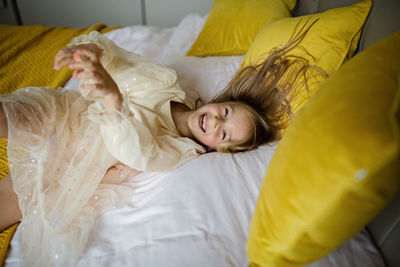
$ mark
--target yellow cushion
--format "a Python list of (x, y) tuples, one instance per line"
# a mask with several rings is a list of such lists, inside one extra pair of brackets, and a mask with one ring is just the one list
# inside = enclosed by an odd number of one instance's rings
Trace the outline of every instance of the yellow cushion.
[[(285, 18), (273, 21), (264, 25), (257, 36), (254, 42), (248, 51), (242, 63), (242, 66), (252, 63), (260, 62), (273, 48), (281, 46), (287, 43), (299, 22), (301, 26), (305, 24), (309, 25), (314, 20), (319, 19), (311, 28), (299, 46), (288, 53), (288, 55), (302, 56), (310, 61), (310, 64), (315, 65), (323, 69), (328, 75), (334, 72), (342, 65), (344, 61), (352, 56), (356, 49), (362, 27), (367, 17), (372, 4), (370, 0), (364, 0), (353, 5), (329, 10), (322, 13), (299, 17), (293, 17)], [(325, 79), (318, 75), (318, 79), (310, 80), (308, 92), (304, 90), (298, 95), (292, 105), (295, 112), (299, 109), (314, 91), (319, 87), (320, 83)], [(310, 55), (305, 52), (306, 50)]]
[(300, 266), (316, 260), (326, 255), (359, 231), (380, 212), (400, 188), (400, 108), (400, 31), (353, 58), (327, 80), (311, 98), (288, 128), (280, 143), (272, 160), (264, 180), (251, 224), (247, 247), (249, 259), (253, 266)]
[(244, 54), (248, 49), (256, 36), (258, 32), (267, 21), (284, 17), (291, 16), (290, 12), (295, 6), (296, 0), (215, 0), (204, 26), (197, 39), (187, 54), (189, 56), (208, 56), (212, 55), (216, 56)]

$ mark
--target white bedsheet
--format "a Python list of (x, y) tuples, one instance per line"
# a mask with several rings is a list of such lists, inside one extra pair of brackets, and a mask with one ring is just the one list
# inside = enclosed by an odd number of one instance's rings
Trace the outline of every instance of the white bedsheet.
[[(146, 267), (171, 266), (200, 267), (247, 266), (246, 241), (252, 214), (263, 178), (277, 145), (273, 144), (253, 151), (231, 155), (227, 154), (211, 153), (203, 155), (178, 169), (169, 172), (140, 174), (126, 183), (136, 189), (129, 204), (123, 208), (110, 211), (98, 219), (92, 232), (86, 250), (77, 265), (82, 267), (99, 266), (131, 266)], [(164, 29), (146, 26), (133, 26), (115, 30), (106, 34), (120, 46), (156, 60), (177, 70), (181, 85), (189, 91), (194, 88), (206, 102), (229, 81), (242, 60), (242, 56), (197, 58), (184, 56), (201, 30), (205, 17), (192, 14), (185, 17), (177, 27)], [(363, 231), (328, 256), (309, 266), (384, 266), (381, 258), (371, 242), (367, 233)], [(5, 263), (6, 267), (19, 266), (19, 243), (20, 233), (18, 229), (11, 242), (11, 248)], [(77, 82), (72, 79), (66, 87), (76, 88)]]

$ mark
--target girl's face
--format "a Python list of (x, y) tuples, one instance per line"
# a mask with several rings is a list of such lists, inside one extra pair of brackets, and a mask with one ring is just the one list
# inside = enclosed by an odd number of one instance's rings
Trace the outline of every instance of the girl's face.
[(228, 102), (226, 103), (218, 103), (206, 105), (191, 113), (188, 119), (188, 126), (191, 133), (196, 140), (211, 149), (215, 149), (219, 144), (230, 141), (238, 141), (245, 140), (251, 133), (253, 129), (253, 125), (248, 112), (244, 107), (239, 104), (232, 102)]

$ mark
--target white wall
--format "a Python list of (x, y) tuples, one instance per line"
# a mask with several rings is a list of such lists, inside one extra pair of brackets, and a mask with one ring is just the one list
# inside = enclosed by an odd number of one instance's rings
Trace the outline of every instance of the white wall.
[(187, 13), (197, 13), (204, 14), (208, 13), (211, 8), (213, 0), (16, 0), (23, 24), (28, 25), (39, 24), (53, 26), (88, 27), (97, 23), (104, 23), (110, 26), (122, 25), (120, 26), (145, 24), (165, 27), (170, 27), (176, 25)]
[(17, 0), (22, 20), (24, 25), (39, 24), (57, 26), (86, 27), (98, 23), (105, 23), (109, 25), (120, 25), (141, 24), (141, 13), (140, 0)]
[(186, 14), (190, 13), (207, 14), (211, 9), (212, 4), (213, 0), (145, 0), (146, 18), (148, 25), (153, 25), (165, 27), (170, 27), (178, 24), (178, 23)]

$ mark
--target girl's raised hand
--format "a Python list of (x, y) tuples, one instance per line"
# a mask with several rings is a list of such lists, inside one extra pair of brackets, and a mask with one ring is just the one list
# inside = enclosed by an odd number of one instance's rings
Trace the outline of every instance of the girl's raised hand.
[(109, 74), (104, 68), (101, 63), (99, 59), (99, 54), (94, 51), (84, 48), (80, 48), (75, 51), (72, 57), (75, 63), (69, 64), (69, 67), (74, 70), (73, 75), (74, 78), (80, 80), (85, 80), (80, 85), (81, 89), (86, 90), (95, 90), (99, 92), (104, 98), (107, 111), (117, 110), (121, 110), (122, 102), (122, 96), (117, 85), (113, 79)]
[(73, 77), (78, 80), (85, 80), (81, 85), (81, 89), (92, 90), (96, 90), (103, 96), (104, 96), (118, 92), (119, 93), (118, 87), (115, 82), (109, 74), (104, 68), (100, 62), (97, 54), (89, 50), (83, 49), (78, 49), (73, 55), (74, 63), (70, 64), (69, 67), (74, 70)]
[(98, 58), (101, 56), (101, 50), (96, 44), (90, 43), (83, 43), (85, 44), (80, 44), (64, 48), (58, 51), (55, 57), (54, 62), (54, 67), (52, 67), (56, 70), (59, 70), (65, 66), (67, 66), (74, 63), (73, 55), (77, 50), (82, 49), (86, 50), (91, 51), (96, 54)]

